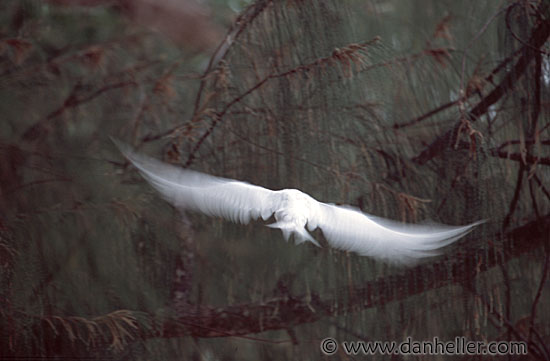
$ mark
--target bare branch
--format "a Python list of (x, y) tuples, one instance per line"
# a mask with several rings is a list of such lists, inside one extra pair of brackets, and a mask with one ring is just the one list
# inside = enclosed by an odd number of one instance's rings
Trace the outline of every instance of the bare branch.
[[(539, 48), (543, 46), (550, 35), (550, 20), (546, 20), (541, 22), (533, 31), (532, 35), (529, 41), (530, 47), (524, 46), (525, 52), (516, 63), (513, 68), (494, 89), (475, 106), (468, 114), (469, 118), (474, 121), (487, 111), (489, 107), (502, 98), (510, 89), (514, 88), (516, 82), (525, 72), (528, 66), (535, 57), (534, 51), (529, 51), (532, 47)], [(459, 135), (460, 122), (451, 129), (428, 145), (425, 149), (412, 159), (413, 162), (420, 165), (424, 164), (433, 158), (446, 148), (450, 144), (454, 144)]]
[[(189, 336), (206, 338), (217, 337), (240, 336), (272, 330), (287, 330), (289, 326), (315, 322), (327, 317), (343, 315), (401, 300), (431, 290), (454, 284), (464, 285), (470, 283), (481, 273), (538, 248), (547, 241), (550, 233), (550, 214), (542, 218), (523, 225), (507, 233), (500, 248), (482, 248), (464, 247), (450, 256), (443, 257), (440, 261), (406, 270), (401, 273), (379, 278), (356, 286), (346, 286), (328, 291), (324, 297), (314, 293), (297, 296), (287, 294), (258, 302), (221, 307), (214, 307), (195, 305), (179, 310), (176, 316), (157, 316), (136, 312), (143, 321), (139, 323), (135, 322), (135, 339), (166, 338)], [(64, 337), (63, 327), (58, 327), (55, 332), (56, 337)], [(352, 302), (343, 300), (342, 295), (353, 295)], [(494, 238), (502, 237), (496, 234)], [(143, 324), (150, 325), (144, 328)]]

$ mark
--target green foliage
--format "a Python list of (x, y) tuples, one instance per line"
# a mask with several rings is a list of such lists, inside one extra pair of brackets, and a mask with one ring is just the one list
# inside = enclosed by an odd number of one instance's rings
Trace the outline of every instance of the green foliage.
[[(218, 50), (196, 48), (209, 22), (195, 23), (197, 38), (179, 42), (140, 23), (130, 4), (97, 0), (85, 6), (52, 1), (5, 1), (0, 4), (0, 331), (0, 356), (92, 356), (128, 359), (320, 359), (319, 341), (329, 336), (339, 339), (401, 340), (408, 335), (418, 340), (464, 336), (477, 340), (528, 339), (534, 357), (545, 358), (542, 342), (550, 336), (548, 316), (538, 311), (548, 300), (548, 240), (526, 234), (516, 244), (533, 242), (536, 253), (505, 249), (506, 233), (530, 221), (541, 222), (550, 210), (548, 136), (548, 57), (543, 51), (546, 37), (533, 45), (549, 15), (544, 4), (507, 3), (503, 9), (498, 1), (396, 1), (319, 1), (305, 0), (209, 2), (215, 21), (230, 26), (231, 43), (220, 34)], [(273, 188), (299, 188), (322, 201), (350, 204), (376, 215), (416, 222), (425, 219), (460, 225), (484, 218), (490, 221), (448, 252), (450, 256), (413, 272), (335, 250), (284, 243), (279, 233), (260, 224), (238, 225), (193, 214), (181, 215), (161, 200), (125, 162), (108, 138), (113, 135), (129, 141), (146, 153), (180, 165)], [(288, 317), (288, 324), (255, 335), (241, 327), (249, 312), (276, 299), (287, 300), (255, 321), (262, 322)], [(234, 312), (234, 328), (208, 330), (205, 319), (216, 325), (215, 315), (229, 306)], [(307, 322), (283, 306), (302, 301), (323, 317)], [(431, 280), (457, 269), (475, 273), (462, 284), (454, 278)], [(356, 293), (366, 284), (378, 302), (370, 305)], [(483, 264), (480, 254), (500, 254), (499, 262)], [(316, 296), (331, 302), (331, 309), (315, 309)], [(493, 102), (486, 100), (499, 88), (501, 93)], [(407, 296), (384, 300), (391, 293)], [(235, 20), (234, 10), (244, 9)]]

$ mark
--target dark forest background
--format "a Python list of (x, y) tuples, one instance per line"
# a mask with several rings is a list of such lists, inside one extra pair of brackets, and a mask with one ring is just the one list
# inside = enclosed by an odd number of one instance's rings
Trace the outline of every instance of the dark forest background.
[[(528, 344), (529, 356), (504, 358), (550, 360), (549, 271), (550, 209), (550, 56), (550, 6), (546, 1), (360, 0), (157, 0), (5, 0), (0, 3), (0, 358), (84, 358), (135, 360), (259, 360), (350, 359), (341, 351), (334, 356), (323, 356), (318, 343), (328, 336), (341, 340), (430, 340), (435, 336), (447, 341), (463, 335), (472, 340), (519, 340)], [(354, 205), (369, 213), (406, 222), (429, 220), (458, 225), (486, 218), (487, 222), (438, 257), (409, 269), (332, 249), (286, 243), (279, 233), (259, 223), (242, 226), (192, 213), (180, 214), (160, 198), (129, 165), (108, 138), (124, 139), (139, 151), (174, 164), (275, 189), (297, 188), (322, 201)], [(442, 360), (449, 356), (426, 356), (419, 358)], [(372, 359), (406, 359), (379, 355)], [(458, 360), (484, 357), (454, 356)]]

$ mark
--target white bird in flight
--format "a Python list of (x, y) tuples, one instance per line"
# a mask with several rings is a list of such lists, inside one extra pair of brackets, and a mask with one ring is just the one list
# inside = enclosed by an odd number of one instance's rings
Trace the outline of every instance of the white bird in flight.
[(210, 216), (218, 216), (237, 223), (247, 224), (252, 219), (256, 220), (260, 217), (265, 221), (274, 215), (276, 222), (267, 226), (281, 229), (284, 237), (287, 241), (293, 234), (296, 245), (308, 240), (317, 246), (321, 245), (307, 232), (320, 228), (331, 247), (395, 263), (408, 264), (423, 258), (438, 255), (440, 249), (454, 242), (469, 232), (482, 221), (463, 226), (451, 226), (439, 224), (422, 225), (402, 223), (368, 215), (350, 206), (341, 206), (319, 202), (307, 194), (295, 189), (286, 189), (275, 191), (240, 181), (217, 177), (194, 171), (173, 166), (134, 152), (131, 148), (115, 140), (115, 142), (121, 151), (139, 171), (148, 182), (169, 202), (179, 209), (187, 209), (200, 212)]

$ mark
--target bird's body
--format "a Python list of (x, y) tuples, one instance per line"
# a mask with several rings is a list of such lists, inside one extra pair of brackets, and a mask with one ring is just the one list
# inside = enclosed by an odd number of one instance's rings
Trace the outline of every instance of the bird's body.
[(275, 228), (281, 228), (284, 237), (287, 241), (293, 233), (297, 244), (301, 243), (307, 240), (319, 246), (318, 242), (307, 232), (306, 227), (312, 231), (317, 228), (314, 222), (315, 216), (318, 212), (318, 202), (310, 196), (296, 189), (286, 189), (275, 191), (271, 196), (272, 200), (274, 217), (277, 222), (268, 226)]
[(265, 221), (274, 215), (276, 222), (268, 226), (281, 229), (287, 241), (292, 234), (297, 244), (308, 240), (319, 247), (319, 243), (307, 232), (320, 228), (328, 242), (332, 247), (398, 263), (408, 263), (424, 257), (436, 255), (439, 249), (461, 238), (480, 222), (457, 227), (438, 224), (426, 225), (418, 225), (404, 224), (368, 215), (355, 208), (319, 202), (312, 197), (296, 189), (271, 190), (244, 182), (211, 176), (206, 174), (176, 167), (136, 153), (121, 143), (115, 142), (127, 158), (134, 164), (149, 183), (160, 192), (164, 198), (178, 208), (194, 210), (210, 216), (219, 216), (234, 222), (246, 224), (252, 219), (261, 218)]

